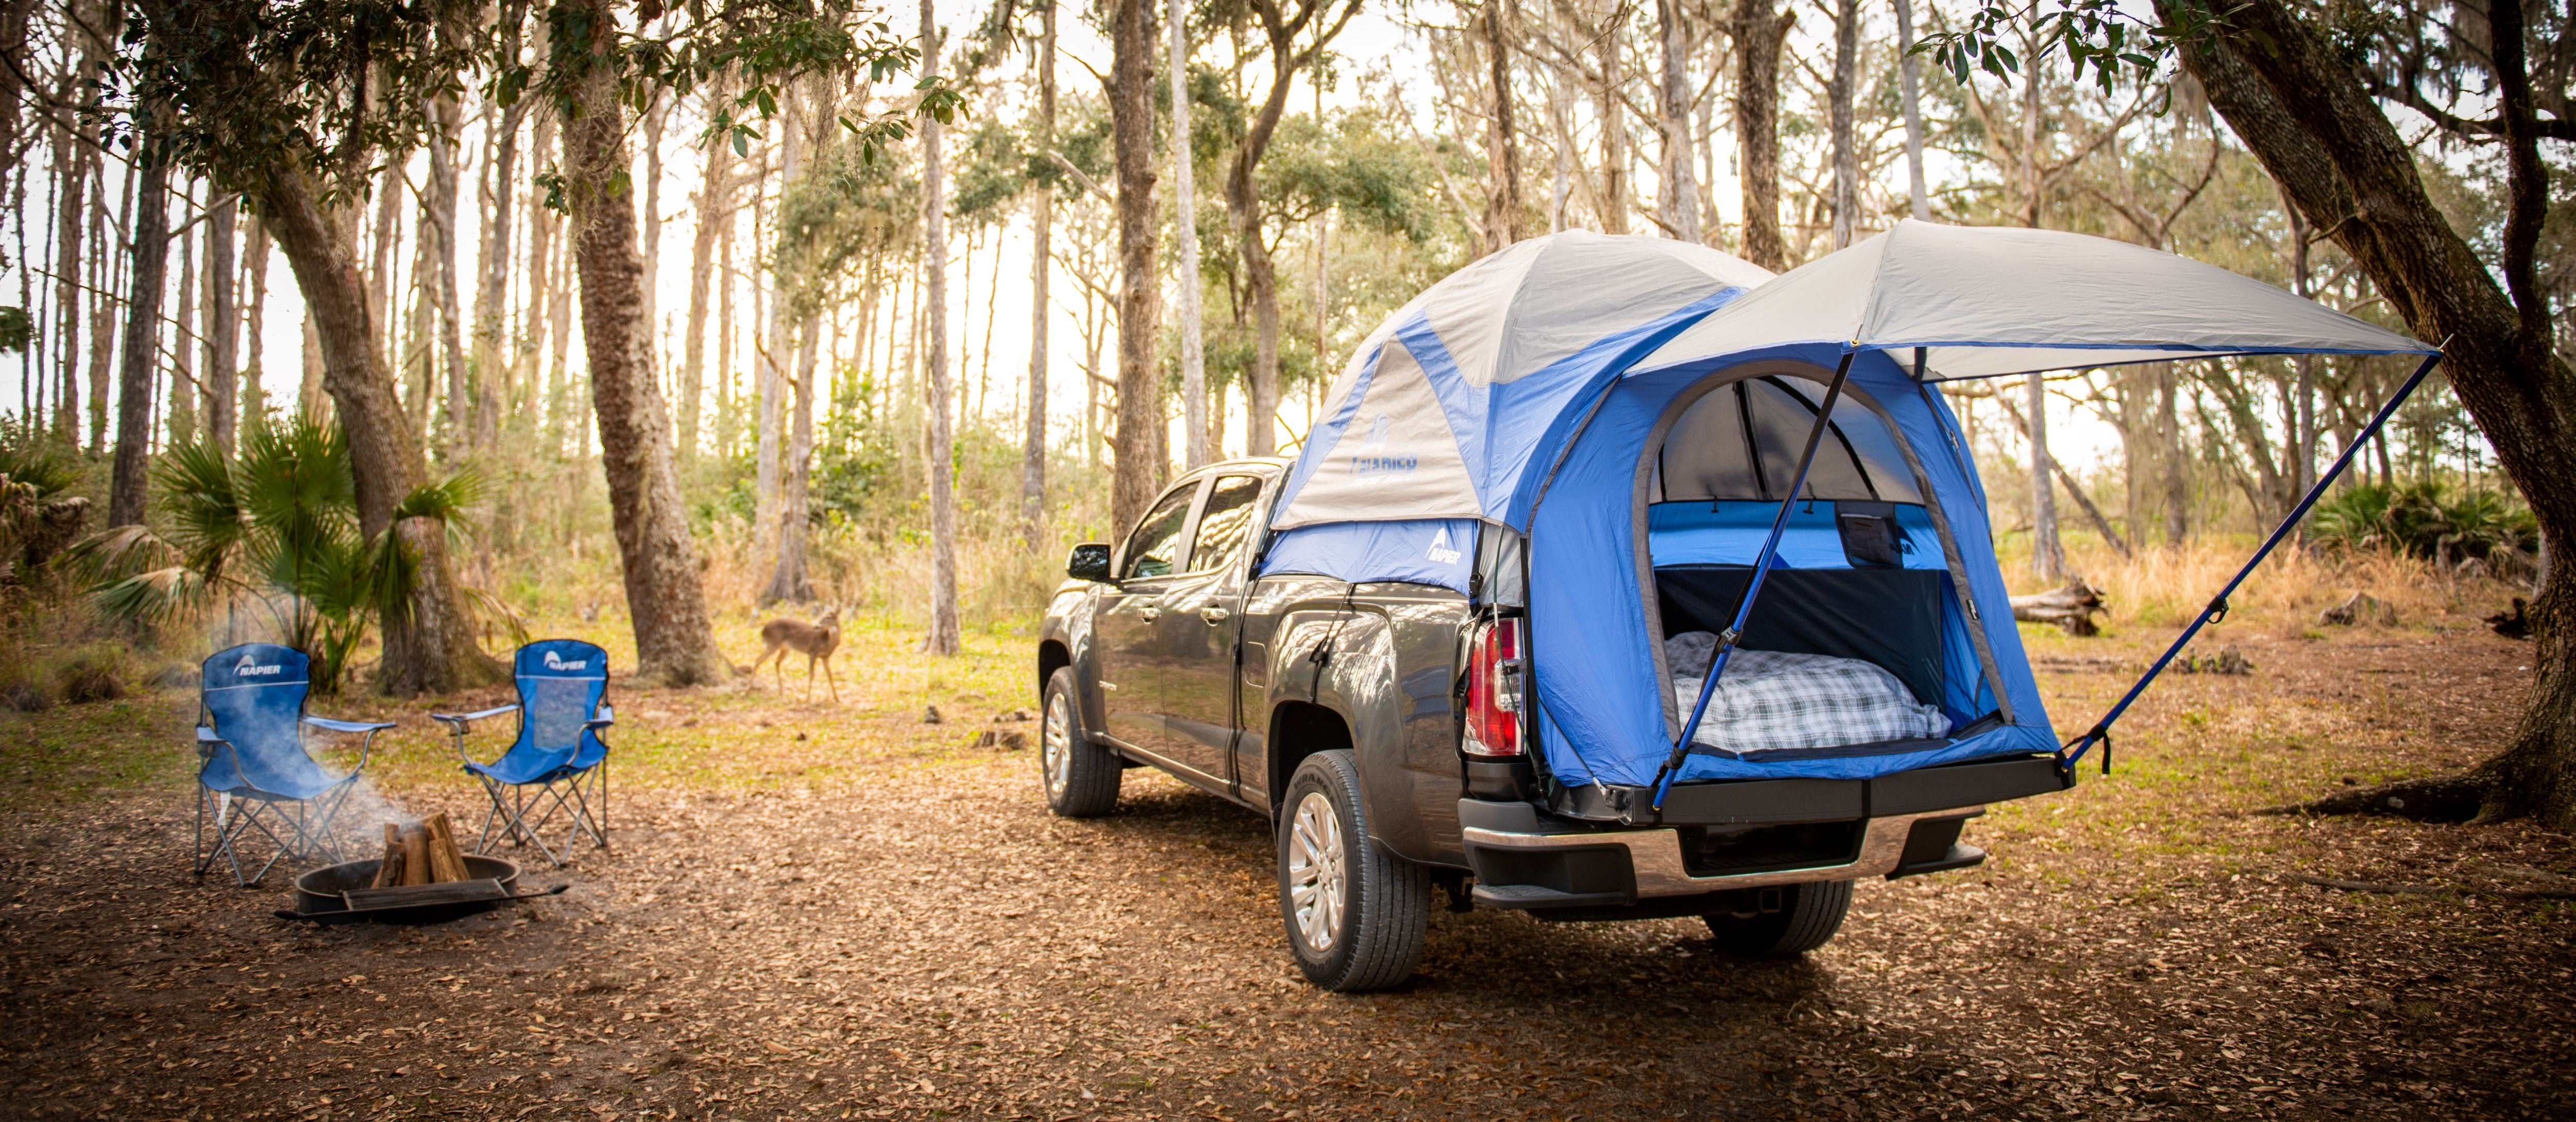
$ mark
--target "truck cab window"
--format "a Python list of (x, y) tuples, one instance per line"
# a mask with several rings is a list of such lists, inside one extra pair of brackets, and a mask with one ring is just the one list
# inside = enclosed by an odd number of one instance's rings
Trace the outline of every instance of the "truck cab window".
[(1184, 486), (1166, 495), (1146, 515), (1128, 541), (1122, 579), (1165, 576), (1174, 572), (1182, 537), (1196, 490), (1196, 486)]
[(1258, 476), (1226, 476), (1218, 479), (1203, 509), (1188, 572), (1212, 571), (1226, 564), (1240, 546), (1250, 525), (1263, 482)]

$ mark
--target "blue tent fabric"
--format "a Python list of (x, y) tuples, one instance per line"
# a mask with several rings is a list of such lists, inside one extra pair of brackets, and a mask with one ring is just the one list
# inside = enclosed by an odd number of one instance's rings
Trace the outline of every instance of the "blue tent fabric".
[[(1678, 734), (1678, 721), (1657, 683), (1670, 681), (1645, 607), (1652, 595), (1639, 561), (1654, 519), (1638, 520), (1634, 506), (1639, 457), (1655, 424), (1678, 395), (1705, 378), (1745, 365), (1777, 370), (1780, 359), (1805, 363), (1820, 384), (1840, 357), (1839, 347), (1809, 345), (1723, 357), (1623, 378), (1569, 450), (1529, 528), (1529, 619), (1543, 745), (1551, 768), (1564, 783), (1650, 784)], [(1984, 714), (1963, 712), (2000, 695), (2008, 718), (2004, 726), (1927, 750), (1902, 754), (1764, 761), (1693, 755), (1679, 780), (1800, 777), (1855, 778), (1985, 756), (2051, 751), (2057, 745), (2019, 642), (1982, 509), (1957, 459), (1923, 451), (1947, 446), (1950, 421), (1893, 360), (1876, 353), (1855, 356), (1848, 394), (1873, 404), (1907, 447), (1928, 499), (1919, 516), (1910, 513), (1908, 565), (1938, 563), (1966, 588), (1981, 624), (1971, 629), (1963, 612), (1945, 611), (1945, 681), (1976, 692), (1942, 701), (1958, 724)], [(1700, 520), (1716, 531), (1684, 542), (1686, 558), (1750, 561), (1746, 553), (1728, 553), (1724, 519), (1665, 514), (1666, 525)], [(1821, 524), (1805, 520), (1809, 531), (1786, 556), (1790, 567), (1842, 565), (1838, 542), (1828, 556)], [(1793, 505), (1793, 529), (1803, 521)]]
[(1475, 519), (1418, 519), (1393, 521), (1361, 521), (1321, 524), (1282, 532), (1264, 556), (1264, 574), (1309, 573), (1352, 582), (1389, 581), (1432, 585), (1467, 594), (1480, 524)]

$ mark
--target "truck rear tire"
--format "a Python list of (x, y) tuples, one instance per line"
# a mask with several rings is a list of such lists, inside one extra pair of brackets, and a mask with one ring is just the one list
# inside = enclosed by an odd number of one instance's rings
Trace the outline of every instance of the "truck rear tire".
[(1081, 818), (1105, 816), (1115, 809), (1121, 787), (1122, 763), (1114, 754), (1094, 743), (1082, 723), (1074, 669), (1061, 666), (1049, 677), (1044, 694), (1039, 757), (1044, 788), (1050, 810), (1058, 816)]
[(1744, 916), (1722, 913), (1709, 914), (1704, 918), (1720, 948), (1734, 954), (1758, 958), (1792, 958), (1824, 945), (1837, 933), (1853, 898), (1853, 882), (1845, 880), (1783, 886), (1780, 911)]
[(1356, 762), (1350, 750), (1332, 750), (1306, 757), (1288, 784), (1277, 827), (1278, 890), (1283, 921), (1292, 952), (1302, 972), (1313, 984), (1332, 992), (1362, 992), (1392, 987), (1411, 976), (1423, 948), (1430, 898), (1428, 874), (1420, 865), (1380, 851), (1369, 842)]

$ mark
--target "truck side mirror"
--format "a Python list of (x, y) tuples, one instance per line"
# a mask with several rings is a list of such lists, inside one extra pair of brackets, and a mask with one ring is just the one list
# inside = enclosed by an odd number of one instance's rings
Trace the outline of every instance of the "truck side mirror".
[(1077, 580), (1110, 583), (1112, 547), (1108, 543), (1079, 543), (1072, 548), (1066, 566), (1068, 576)]

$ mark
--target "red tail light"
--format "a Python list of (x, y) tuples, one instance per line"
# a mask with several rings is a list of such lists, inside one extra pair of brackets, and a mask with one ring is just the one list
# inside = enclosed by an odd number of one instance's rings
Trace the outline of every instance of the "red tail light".
[(1469, 755), (1488, 757), (1511, 757), (1523, 754), (1521, 735), (1526, 663), (1522, 648), (1520, 619), (1499, 619), (1481, 628), (1472, 642), (1468, 656), (1466, 728), (1463, 749)]

